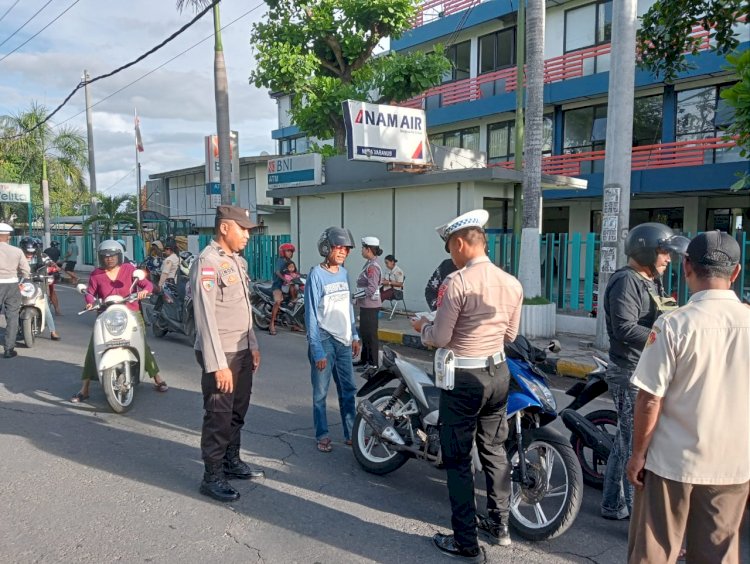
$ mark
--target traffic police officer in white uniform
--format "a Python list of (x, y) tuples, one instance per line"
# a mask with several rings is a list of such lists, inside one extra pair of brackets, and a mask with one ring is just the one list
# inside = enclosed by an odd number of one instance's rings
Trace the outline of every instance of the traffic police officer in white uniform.
[[(483, 228), (490, 215), (484, 210), (473, 210), (436, 229), (459, 270), (446, 277), (446, 288), (433, 322), (420, 318), (411, 322), (425, 344), (452, 350), (455, 357), (454, 388), (442, 390), (440, 402), (440, 439), (451, 505), (453, 535), (436, 534), (432, 541), (441, 552), (473, 562), (483, 561), (476, 534), (478, 526), (492, 544), (509, 545), (508, 523), (510, 496), (510, 470), (504, 447), (508, 432), (506, 415), (510, 376), (505, 360), (504, 344), (515, 339), (519, 327), (523, 294), (519, 281), (491, 263), (486, 253), (486, 236)], [(480, 459), (486, 475), (488, 516), (477, 519), (471, 459), (472, 445), (475, 439)]]
[(18, 318), (20, 306), (22, 301), (19, 286), (22, 278), (28, 278), (31, 274), (29, 265), (22, 250), (9, 244), (10, 237), (14, 229), (6, 223), (0, 223), (0, 303), (6, 318), (4, 358), (8, 359), (17, 356), (15, 345), (18, 329)]
[(254, 226), (246, 209), (223, 205), (217, 207), (215, 223), (215, 238), (202, 252), (191, 268), (190, 278), (193, 296), (196, 328), (195, 355), (202, 369), (202, 388), (205, 412), (202, 426), (201, 447), (205, 470), (200, 492), (219, 501), (227, 502), (238, 499), (241, 494), (227, 482), (227, 478), (247, 479), (264, 477), (263, 471), (252, 469), (239, 458), (241, 433), (251, 394), (253, 375), (260, 365), (260, 354), (252, 324), (249, 279), (247, 272), (247, 263), (240, 253), (245, 247), (249, 238), (249, 230)]

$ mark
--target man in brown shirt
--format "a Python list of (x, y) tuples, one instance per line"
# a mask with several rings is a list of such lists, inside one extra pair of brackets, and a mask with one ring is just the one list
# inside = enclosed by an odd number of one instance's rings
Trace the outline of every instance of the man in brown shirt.
[(201, 441), (201, 448), (205, 471), (200, 492), (217, 500), (226, 502), (238, 499), (241, 495), (227, 482), (226, 477), (242, 479), (263, 478), (264, 472), (252, 469), (239, 458), (240, 437), (251, 394), (253, 375), (260, 363), (260, 353), (252, 325), (249, 282), (246, 260), (239, 254), (245, 247), (253, 224), (246, 209), (232, 206), (218, 206), (216, 214), (215, 237), (192, 265), (190, 274), (196, 329), (195, 352), (202, 371), (201, 385), (204, 399), (204, 413)]
[[(447, 481), (452, 511), (453, 535), (435, 534), (433, 541), (442, 552), (478, 563), (482, 557), (477, 538), (477, 526), (485, 533), (491, 544), (510, 545), (508, 526), (510, 494), (510, 471), (504, 447), (508, 432), (506, 414), (510, 375), (505, 361), (504, 344), (514, 340), (518, 331), (523, 297), (521, 285), (516, 279), (491, 263), (486, 254), (486, 238), (483, 228), (489, 218), (486, 210), (473, 210), (436, 229), (459, 270), (447, 276), (445, 291), (433, 322), (420, 318), (412, 322), (414, 329), (420, 332), (423, 344), (450, 349), (455, 353), (455, 387), (451, 390), (442, 390), (440, 402), (440, 438), (443, 461), (447, 471)], [(471, 451), (474, 440), (486, 475), (488, 516), (477, 519), (471, 458)]]

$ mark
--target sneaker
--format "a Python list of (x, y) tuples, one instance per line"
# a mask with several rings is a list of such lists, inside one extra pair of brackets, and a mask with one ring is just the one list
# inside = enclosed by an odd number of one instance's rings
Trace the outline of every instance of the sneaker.
[(511, 541), (507, 523), (497, 522), (493, 520), (489, 517), (477, 516), (477, 526), (479, 530), (490, 544), (502, 546), (511, 546)]

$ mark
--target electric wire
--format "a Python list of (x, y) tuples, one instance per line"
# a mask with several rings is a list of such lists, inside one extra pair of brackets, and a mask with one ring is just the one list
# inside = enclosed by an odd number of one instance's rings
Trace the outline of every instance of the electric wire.
[(48, 0), (44, 5), (25, 22), (9, 36), (5, 40), (0, 43), (0, 47), (6, 43), (19, 32), (29, 23), (42, 11), (52, 2), (52, 0)]
[[(208, 5), (191, 20), (176, 31), (160, 43), (134, 60), (119, 67), (110, 72), (88, 80), (89, 84), (112, 76), (135, 65), (144, 59), (160, 49), (173, 40), (194, 24), (213, 8), (220, 0), (214, 0)], [(55, 109), (42, 120), (33, 127), (21, 133), (12, 136), (4, 137), (0, 137), (0, 140), (6, 141), (19, 138), (24, 136), (39, 128), (47, 122), (58, 112), (65, 106), (77, 91), (85, 86), (85, 82), (82, 80)]]
[(6, 59), (11, 55), (16, 52), (27, 44), (35, 38), (59, 19), (79, 2), (81, 0), (75, 0), (72, 4), (46, 25), (33, 35), (14, 49), (6, 54), (0, 58), (0, 63)]
[(21, 0), (16, 0), (0, 17), (0, 21), (2, 21), (7, 15), (20, 1)]
[(107, 188), (101, 191), (101, 193), (106, 193), (128, 177), (135, 172), (136, 167), (134, 166), (133, 168), (129, 170), (126, 174), (112, 184)]

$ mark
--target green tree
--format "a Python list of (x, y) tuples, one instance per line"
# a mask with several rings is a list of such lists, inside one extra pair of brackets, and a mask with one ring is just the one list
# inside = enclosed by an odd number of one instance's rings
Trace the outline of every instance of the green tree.
[(137, 222), (136, 214), (129, 210), (134, 209), (134, 196), (124, 195), (113, 196), (100, 193), (96, 195), (97, 203), (97, 214), (89, 217), (83, 222), (83, 228), (88, 229), (94, 222), (98, 223), (100, 231), (104, 234), (106, 234), (109, 239), (113, 239), (115, 230), (119, 227), (123, 227), (130, 226), (135, 227)]
[(333, 138), (337, 152), (343, 152), (345, 145), (345, 129), (341, 102), (350, 99), (380, 103), (397, 103), (418, 94), (440, 83), (442, 75), (451, 67), (438, 45), (433, 53), (390, 53), (374, 56), (377, 45), (385, 38), (397, 38), (409, 28), (416, 14), (416, 0), (265, 0), (269, 8), (266, 21), (254, 24), (250, 40), (256, 51), (256, 67), (249, 79), (257, 86), (292, 95), (291, 116), (294, 123), (309, 135), (322, 139)]
[[(54, 129), (48, 122), (37, 127), (47, 116), (47, 108), (33, 101), (28, 109), (17, 114), (0, 116), (0, 129), (3, 139), (0, 143), (0, 171), (15, 176), (10, 180), (42, 187), (39, 192), (32, 190), (32, 201), (35, 206), (41, 203), (44, 207), (45, 233), (48, 243), (49, 231), (49, 212), (51, 203), (63, 213), (72, 213), (74, 204), (85, 200), (86, 190), (84, 171), (87, 165), (87, 149), (85, 137), (77, 129), (65, 126)], [(25, 217), (25, 209), (23, 214), (15, 210), (19, 217)]]
[(214, 40), (214, 80), (217, 132), (219, 147), (221, 198), (222, 204), (232, 204), (231, 177), (230, 130), (228, 83), (226, 66), (222, 42), (219, 5), (219, 0), (177, 0), (177, 9), (181, 12), (186, 6), (190, 6), (197, 12), (213, 4)]
[[(747, 157), (750, 152), (750, 50), (746, 50), (739, 54), (731, 54), (727, 56), (727, 60), (735, 72), (739, 80), (736, 84), (729, 88), (722, 90), (721, 95), (734, 110), (734, 120), (726, 131), (728, 135), (735, 136), (742, 157)], [(750, 188), (750, 175), (742, 174), (740, 179), (730, 187), (734, 190), (739, 190), (745, 188)]]

